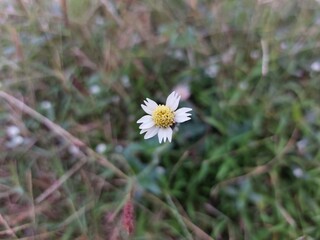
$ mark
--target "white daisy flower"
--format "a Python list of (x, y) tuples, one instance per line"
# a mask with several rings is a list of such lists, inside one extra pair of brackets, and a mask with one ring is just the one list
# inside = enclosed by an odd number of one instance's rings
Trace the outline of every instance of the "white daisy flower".
[(165, 105), (159, 105), (151, 99), (147, 98), (144, 102), (145, 105), (141, 104), (142, 109), (148, 114), (139, 119), (139, 120), (136, 122), (142, 124), (138, 127), (141, 129), (140, 134), (146, 133), (143, 139), (148, 139), (158, 134), (159, 143), (164, 142), (168, 139), (171, 143), (173, 131), (172, 128), (174, 124), (184, 122), (190, 120), (191, 113), (187, 113), (193, 109), (189, 108), (181, 108), (177, 110), (181, 96), (176, 93), (177, 92), (172, 92), (167, 98)]

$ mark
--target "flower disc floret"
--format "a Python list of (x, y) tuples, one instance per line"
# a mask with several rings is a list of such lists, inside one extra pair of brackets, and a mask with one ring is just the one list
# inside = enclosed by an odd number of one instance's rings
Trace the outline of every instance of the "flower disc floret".
[(174, 113), (168, 106), (162, 105), (158, 105), (152, 114), (152, 118), (154, 122), (157, 127), (166, 128), (172, 126), (174, 123)]

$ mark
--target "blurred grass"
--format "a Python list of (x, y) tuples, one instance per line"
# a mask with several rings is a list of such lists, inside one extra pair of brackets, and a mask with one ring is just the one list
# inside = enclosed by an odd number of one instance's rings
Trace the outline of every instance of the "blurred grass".
[[(19, 109), (1, 100), (0, 163), (1, 239), (140, 239), (207, 239), (203, 232), (215, 239), (320, 239), (319, 175), (320, 111), (319, 103), (320, 77), (319, 41), (320, 31), (320, 7), (318, 1), (279, 0), (211, 1), (192, 0), (180, 1), (134, 1), (89, 0), (49, 1), (18, 0), (14, 1), (1, 1), (0, 24), (0, 68), (1, 90), (11, 94), (68, 131), (91, 148), (96, 150), (130, 177), (121, 179), (115, 172), (96, 161), (97, 157), (61, 138)], [(191, 97), (180, 104), (193, 107), (193, 120), (180, 126), (173, 143), (159, 146), (156, 139), (146, 141), (139, 133), (136, 120), (143, 115), (140, 104), (147, 97), (163, 102), (173, 88), (181, 84), (190, 88)], [(126, 234), (121, 217), (123, 205), (131, 196), (135, 207), (135, 231), (131, 237)], [(88, 161), (65, 181), (60, 182), (81, 159), (84, 152)], [(57, 182), (62, 185), (41, 202), (36, 199)], [(17, 142), (17, 136), (9, 136), (9, 126), (18, 126), (23, 142)]]

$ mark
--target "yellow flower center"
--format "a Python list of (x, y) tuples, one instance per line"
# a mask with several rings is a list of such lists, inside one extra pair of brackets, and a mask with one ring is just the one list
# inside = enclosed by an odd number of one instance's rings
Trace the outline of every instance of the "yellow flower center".
[(174, 124), (174, 112), (167, 106), (163, 105), (159, 105), (153, 112), (152, 114), (152, 118), (154, 122), (157, 127), (165, 128), (169, 127)]

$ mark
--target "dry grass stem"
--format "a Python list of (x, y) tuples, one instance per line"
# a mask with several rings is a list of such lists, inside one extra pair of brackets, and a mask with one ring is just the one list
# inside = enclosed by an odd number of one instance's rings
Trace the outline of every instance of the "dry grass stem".
[(0, 91), (0, 97), (21, 111), (37, 120), (50, 129), (51, 131), (71, 144), (84, 149), (83, 154), (87, 153), (90, 156), (97, 158), (97, 162), (103, 166), (110, 168), (113, 171), (120, 177), (124, 178), (128, 177), (124, 173), (105, 158), (95, 152), (79, 139), (70, 134), (70, 133), (44, 116), (39, 113), (28, 106), (16, 98), (7, 93), (3, 91)]
[(8, 234), (12, 236), (16, 239), (18, 239), (16, 235), (14, 230), (13, 230), (5, 219), (2, 215), (1, 213), (0, 215), (0, 221), (4, 227), (5, 227)]
[(75, 164), (74, 165), (73, 167), (62, 176), (60, 177), (58, 181), (57, 181), (53, 184), (47, 189), (39, 196), (35, 199), (35, 201), (38, 205), (40, 203), (53, 193), (55, 191), (62, 186), (63, 183), (67, 180), (75, 173), (85, 164), (87, 163), (87, 160), (84, 158), (83, 157), (80, 161)]

